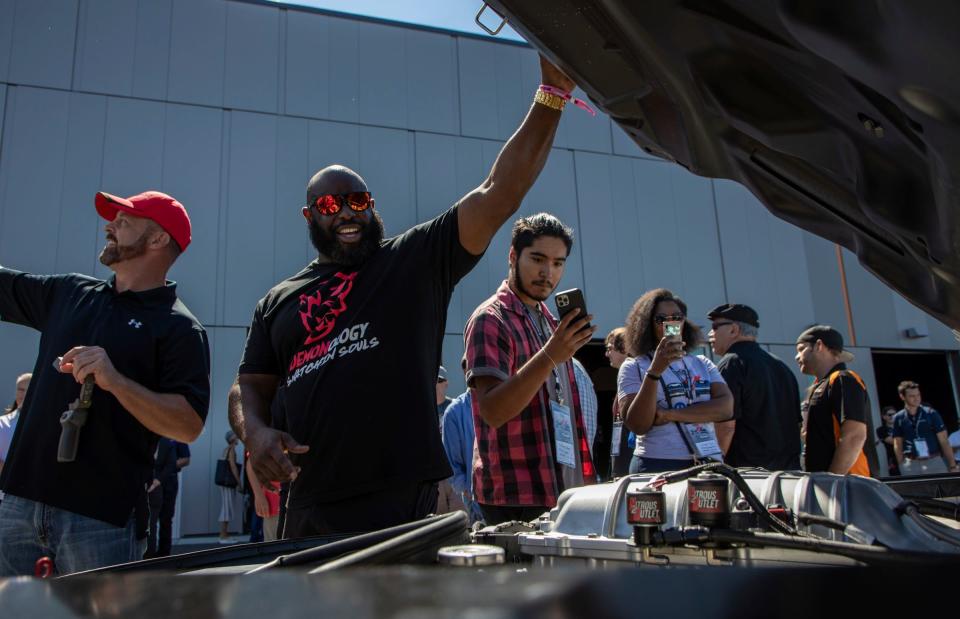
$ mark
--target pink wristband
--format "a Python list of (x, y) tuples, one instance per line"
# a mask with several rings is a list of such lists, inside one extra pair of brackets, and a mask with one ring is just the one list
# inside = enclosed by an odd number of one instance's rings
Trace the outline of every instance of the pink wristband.
[(570, 93), (559, 88), (550, 85), (540, 84), (539, 90), (559, 97), (574, 104), (576, 106), (587, 112), (592, 116), (596, 116), (596, 113), (586, 102), (581, 99), (573, 97)]

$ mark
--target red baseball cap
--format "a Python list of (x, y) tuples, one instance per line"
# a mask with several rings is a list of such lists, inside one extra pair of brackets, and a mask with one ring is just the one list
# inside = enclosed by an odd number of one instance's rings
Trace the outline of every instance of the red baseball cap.
[(95, 206), (99, 215), (108, 221), (113, 221), (120, 210), (135, 216), (151, 219), (163, 228), (173, 239), (178, 245), (181, 251), (185, 250), (191, 240), (191, 224), (189, 216), (181, 203), (169, 195), (156, 191), (148, 191), (128, 198), (122, 198), (103, 192), (98, 192), (95, 197)]

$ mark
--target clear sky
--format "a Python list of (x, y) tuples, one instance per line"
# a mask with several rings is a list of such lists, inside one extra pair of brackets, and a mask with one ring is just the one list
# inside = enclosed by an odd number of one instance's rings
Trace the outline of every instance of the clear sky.
[[(354, 14), (435, 27), (482, 35), (487, 34), (477, 26), (474, 19), (483, 4), (481, 0), (270, 0), (282, 4), (307, 6)], [(490, 8), (483, 15), (484, 23), (494, 28), (501, 20)], [(515, 40), (523, 40), (518, 34), (506, 26), (497, 37)]]

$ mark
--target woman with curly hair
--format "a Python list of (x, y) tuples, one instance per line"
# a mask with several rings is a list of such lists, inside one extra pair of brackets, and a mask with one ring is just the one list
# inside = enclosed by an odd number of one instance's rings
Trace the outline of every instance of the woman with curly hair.
[[(684, 349), (695, 347), (703, 341), (698, 326), (686, 321), (687, 305), (668, 289), (656, 289), (647, 292), (636, 301), (627, 318), (626, 348), (631, 357), (621, 365), (618, 376), (618, 401), (627, 427), (637, 435), (633, 458), (630, 467), (630, 473), (671, 471), (693, 466), (696, 460), (723, 459), (712, 422), (731, 419), (733, 411), (732, 395), (715, 365), (706, 357), (687, 354)], [(665, 337), (665, 324), (680, 323), (680, 337)]]

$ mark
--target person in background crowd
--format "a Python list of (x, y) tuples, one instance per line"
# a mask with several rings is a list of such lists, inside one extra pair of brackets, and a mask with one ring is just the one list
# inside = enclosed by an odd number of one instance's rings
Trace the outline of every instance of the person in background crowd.
[(220, 524), (219, 543), (224, 544), (231, 544), (237, 541), (230, 536), (229, 526), (235, 514), (237, 497), (237, 488), (241, 488), (241, 478), (237, 462), (237, 454), (236, 449), (238, 441), (237, 435), (232, 431), (227, 431), (225, 438), (227, 446), (220, 457), (228, 462), (229, 468), (237, 483), (235, 487), (220, 486), (221, 498), (221, 507), (218, 520)]
[(900, 472), (894, 448), (893, 427), (893, 423), (894, 417), (897, 411), (895, 407), (891, 406), (885, 406), (881, 413), (882, 422), (881, 426), (876, 429), (876, 434), (878, 442), (882, 443), (886, 453), (886, 472), (888, 476), (900, 476)]
[[(451, 513), (455, 511), (468, 511), (459, 495), (450, 484), (450, 478), (438, 481), (438, 500), (436, 513), (440, 514)], [(442, 365), (439, 367), (436, 388), (437, 416), (438, 424), (441, 428), (441, 441), (442, 439), (442, 420), (447, 407), (453, 402), (452, 398), (447, 397), (448, 382), (446, 369)]]
[(544, 303), (561, 280), (573, 242), (572, 230), (551, 214), (541, 213), (515, 221), (508, 256), (509, 278), (473, 312), (465, 328), (466, 379), (471, 391), (479, 462), (474, 468), (474, 489), (487, 525), (514, 520), (531, 521), (553, 506), (562, 490), (594, 482), (596, 477), (586, 436), (581, 400), (570, 358), (589, 340), (597, 327), (588, 325), (590, 316), (579, 316), (579, 308), (568, 313), (558, 323)]
[(717, 366), (734, 398), (734, 413), (732, 419), (716, 423), (717, 436), (727, 464), (737, 467), (761, 467), (771, 471), (800, 470), (800, 428), (801, 422), (799, 386), (793, 372), (779, 359), (762, 348), (757, 342), (759, 318), (755, 310), (743, 304), (725, 304), (715, 308), (707, 314), (711, 324), (709, 340), (715, 354), (722, 356)]
[[(143, 481), (152, 478), (153, 458), (159, 436), (191, 443), (202, 431), (209, 403), (210, 355), (205, 329), (177, 297), (176, 285), (165, 277), (191, 238), (191, 222), (182, 204), (167, 194), (150, 191), (126, 199), (99, 192), (94, 199), (97, 213), (108, 222), (104, 228), (106, 241), (99, 258), (114, 274), (105, 281), (77, 274), (42, 276), (0, 267), (0, 319), (41, 331), (40, 345), (31, 383), (0, 481), (6, 496), (0, 507), (0, 576), (32, 574), (37, 558), (51, 556), (60, 575), (140, 559), (134, 507), (144, 495)], [(59, 452), (62, 426), (56, 421), (92, 380), (91, 412), (77, 435), (76, 453)]]
[[(15, 382), (15, 396), (13, 402), (4, 411), (0, 418), (0, 473), (2, 473), (4, 465), (16, 428), (21, 408), (28, 389), (32, 374), (26, 373), (19, 376)], [(0, 501), (2, 501), (4, 494), (0, 490)]]
[[(16, 427), (22, 405), (27, 392), (32, 374), (26, 373), (19, 376), (15, 382), (15, 394), (13, 402), (0, 415), (0, 473), (2, 473), (3, 468)], [(0, 500), (4, 495), (0, 490)]]
[(892, 433), (894, 440), (894, 450), (898, 465), (903, 475), (932, 474), (959, 470), (955, 461), (953, 449), (949, 443), (945, 426), (938, 412), (921, 404), (922, 398), (918, 383), (911, 381), (903, 381), (898, 386), (898, 393), (905, 406), (894, 416)]
[(864, 449), (868, 431), (869, 400), (864, 381), (854, 372), (847, 369), (846, 364), (854, 359), (853, 354), (845, 350), (842, 335), (830, 326), (816, 325), (802, 332), (796, 342), (796, 360), (802, 373), (816, 377), (815, 381), (808, 391), (807, 414), (803, 432), (805, 442), (804, 467), (807, 471), (825, 471), (837, 474), (854, 474), (870, 477), (870, 468)]
[[(575, 83), (541, 57), (541, 83), (527, 116), (502, 148), (486, 180), (442, 214), (391, 239), (385, 239), (383, 223), (365, 180), (344, 166), (331, 166), (318, 172), (307, 185), (307, 204), (301, 210), (319, 257), (298, 274), (274, 287), (257, 305), (236, 382), (229, 396), (230, 425), (243, 437), (259, 480), (291, 480), (284, 537), (370, 531), (422, 518), (436, 509), (438, 481), (451, 476), (434, 411), (434, 390), (449, 302), (456, 284), (477, 264), (497, 230), (515, 213), (547, 161), (566, 100), (548, 90), (572, 91)], [(269, 404), (281, 383), (285, 392), (288, 434), (270, 427)]]
[(255, 507), (255, 514), (262, 520), (262, 540), (255, 540), (251, 538), (251, 541), (264, 541), (268, 542), (278, 540), (278, 524), (280, 508), (280, 484), (275, 481), (271, 481), (266, 485), (261, 484), (253, 472), (251, 461), (248, 456), (245, 460), (245, 466), (246, 478), (250, 485)]
[(593, 448), (597, 433), (597, 418), (598, 404), (594, 385), (584, 366), (575, 357), (570, 360), (573, 365), (576, 382), (581, 399), (582, 412), (586, 438), (591, 454), (591, 458), (595, 458)]
[(448, 383), (447, 372), (443, 365), (439, 366), (436, 387), (436, 397), (437, 415), (438, 425), (441, 421), (444, 413), (447, 407), (452, 403), (453, 399), (447, 396)]
[(190, 463), (190, 451), (186, 444), (167, 438), (160, 438), (155, 458), (154, 475), (148, 488), (148, 496), (150, 515), (150, 524), (147, 550), (144, 558), (169, 556), (171, 551), (172, 537), (172, 527), (179, 487), (179, 471)]
[[(733, 413), (733, 398), (716, 366), (706, 356), (687, 354), (684, 349), (698, 346), (702, 340), (699, 328), (687, 320), (687, 305), (668, 289), (649, 290), (637, 300), (627, 317), (626, 347), (631, 357), (621, 365), (618, 376), (618, 398), (625, 425), (637, 435), (635, 451), (630, 467), (630, 473), (671, 471), (689, 467), (702, 460), (723, 460), (712, 422), (729, 420)], [(680, 324), (678, 336), (667, 337), (665, 324)]]
[(468, 388), (464, 393), (455, 398), (444, 414), (442, 422), (442, 442), (454, 475), (448, 480), (452, 488), (458, 495), (465, 506), (471, 523), (484, 519), (473, 493), (473, 468), (475, 452), (475, 434), (470, 390)]
[[(613, 417), (611, 443), (611, 479), (627, 475), (635, 446), (636, 435), (624, 427), (618, 399), (615, 392), (612, 405), (612, 413)], [(618, 327), (609, 332), (605, 339), (605, 354), (611, 367), (618, 370), (627, 358), (625, 335), (626, 335), (626, 327)]]

